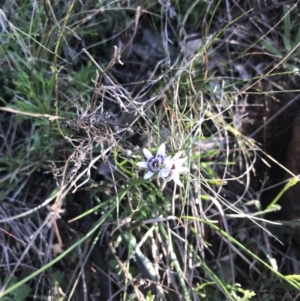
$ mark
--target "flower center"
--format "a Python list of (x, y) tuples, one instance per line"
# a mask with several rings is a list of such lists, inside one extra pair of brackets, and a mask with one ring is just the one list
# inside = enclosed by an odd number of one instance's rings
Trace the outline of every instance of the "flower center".
[(160, 155), (155, 156), (157, 157), (153, 157), (149, 159), (147, 166), (148, 169), (153, 172), (158, 171), (160, 170), (161, 166), (164, 162), (164, 156)]
[(160, 164), (159, 165), (159, 161), (160, 160), (156, 159), (152, 162), (152, 167), (157, 170), (158, 169)]

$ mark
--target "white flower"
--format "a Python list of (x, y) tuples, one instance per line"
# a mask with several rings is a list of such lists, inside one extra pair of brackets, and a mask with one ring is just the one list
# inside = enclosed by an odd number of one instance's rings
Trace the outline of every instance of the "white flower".
[(148, 170), (144, 175), (144, 179), (148, 179), (152, 177), (154, 173), (160, 171), (162, 166), (163, 166), (165, 159), (165, 145), (164, 143), (159, 146), (157, 153), (158, 154), (154, 157), (150, 151), (145, 148), (144, 147), (143, 152), (145, 156), (147, 161), (137, 163), (137, 166), (144, 168)]
[(183, 187), (183, 185), (179, 178), (180, 174), (188, 172), (188, 168), (181, 166), (186, 162), (186, 158), (181, 157), (182, 153), (180, 151), (172, 157), (168, 156), (168, 158), (165, 153), (165, 145), (164, 143), (159, 146), (156, 156), (153, 156), (151, 152), (144, 148), (143, 151), (147, 161), (139, 162), (137, 164), (139, 167), (147, 169), (147, 171), (144, 176), (144, 179), (148, 179), (152, 177), (158, 171), (158, 178), (163, 178), (164, 182), (163, 188), (167, 182), (172, 180), (179, 186)]
[(184, 173), (188, 172), (188, 168), (184, 167), (182, 167), (182, 164), (186, 162), (186, 158), (180, 158), (181, 154), (180, 152), (173, 156), (173, 158), (169, 157), (165, 157), (163, 167), (159, 172), (158, 177), (162, 177), (166, 183), (167, 182), (173, 180), (178, 186), (183, 187), (183, 185), (179, 178), (180, 173)]

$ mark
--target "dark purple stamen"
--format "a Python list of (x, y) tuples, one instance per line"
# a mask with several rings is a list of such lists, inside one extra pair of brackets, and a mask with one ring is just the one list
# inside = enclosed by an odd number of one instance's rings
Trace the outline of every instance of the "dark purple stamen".
[(165, 157), (161, 155), (157, 155), (156, 158), (159, 159), (160, 159), (160, 164), (163, 164), (164, 158)]

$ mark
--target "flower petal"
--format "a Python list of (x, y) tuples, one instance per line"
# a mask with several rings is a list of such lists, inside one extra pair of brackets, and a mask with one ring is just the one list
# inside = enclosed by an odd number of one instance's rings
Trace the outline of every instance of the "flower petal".
[(172, 160), (175, 161), (177, 166), (179, 166), (180, 164), (180, 166), (184, 163), (186, 162), (187, 158), (181, 158), (174, 160), (174, 156)]
[(144, 148), (143, 151), (144, 155), (148, 161), (152, 158), (153, 158), (153, 155), (152, 154), (148, 149)]
[(148, 168), (148, 162), (138, 162), (136, 165), (142, 168)]
[(170, 170), (168, 169), (161, 169), (158, 174), (158, 178), (159, 177), (165, 178), (169, 176), (170, 172)]
[[(177, 152), (173, 157), (172, 160), (176, 160), (176, 161), (180, 159), (180, 158), (183, 154), (183, 151), (181, 151)], [(185, 159), (184, 157), (183, 159)]]
[(154, 172), (149, 170), (146, 174), (145, 172), (144, 179), (146, 180), (152, 177), (154, 173)]
[(169, 169), (170, 170), (173, 166), (174, 162), (172, 160), (170, 156), (169, 156), (165, 158), (163, 163), (165, 167), (165, 169)]
[(179, 174), (175, 173), (173, 175), (173, 180), (178, 186), (183, 187), (183, 185), (179, 178)]
[(188, 168), (184, 167), (178, 167), (177, 169), (176, 167), (176, 171), (178, 174), (185, 173), (186, 173), (190, 170)]
[(165, 155), (165, 145), (163, 142), (159, 147), (157, 152), (157, 156), (161, 156), (164, 157)]
[(165, 158), (164, 156), (164, 160), (163, 164), (168, 164), (171, 160), (171, 156), (166, 156)]

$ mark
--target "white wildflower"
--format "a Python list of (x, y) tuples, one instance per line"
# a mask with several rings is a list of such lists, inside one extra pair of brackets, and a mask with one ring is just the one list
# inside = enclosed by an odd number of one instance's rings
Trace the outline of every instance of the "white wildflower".
[(188, 168), (181, 166), (186, 162), (186, 158), (182, 158), (182, 153), (180, 152), (176, 154), (172, 157), (168, 156), (168, 158), (165, 153), (165, 145), (163, 142), (158, 149), (157, 155), (153, 156), (151, 152), (144, 148), (143, 151), (147, 161), (137, 163), (137, 166), (147, 169), (147, 171), (144, 176), (144, 179), (148, 179), (152, 177), (158, 171), (158, 178), (162, 177), (165, 182), (163, 186), (169, 181), (173, 180), (179, 186), (183, 187), (183, 185), (179, 178), (180, 174), (188, 172)]
[(186, 162), (186, 158), (180, 158), (182, 154), (179, 152), (172, 157), (174, 158), (168, 157), (166, 157), (164, 161), (164, 165), (162, 169), (159, 172), (158, 177), (159, 177), (163, 178), (165, 182), (167, 182), (173, 180), (178, 186), (183, 187), (183, 185), (179, 178), (180, 174), (188, 172), (188, 168), (181, 166)]
[(144, 147), (143, 152), (145, 156), (147, 161), (137, 163), (137, 166), (147, 169), (147, 171), (144, 176), (144, 179), (148, 179), (152, 177), (154, 173), (160, 171), (165, 159), (165, 143), (161, 144), (159, 148), (158, 147), (157, 155), (154, 157), (150, 151), (145, 148)]

